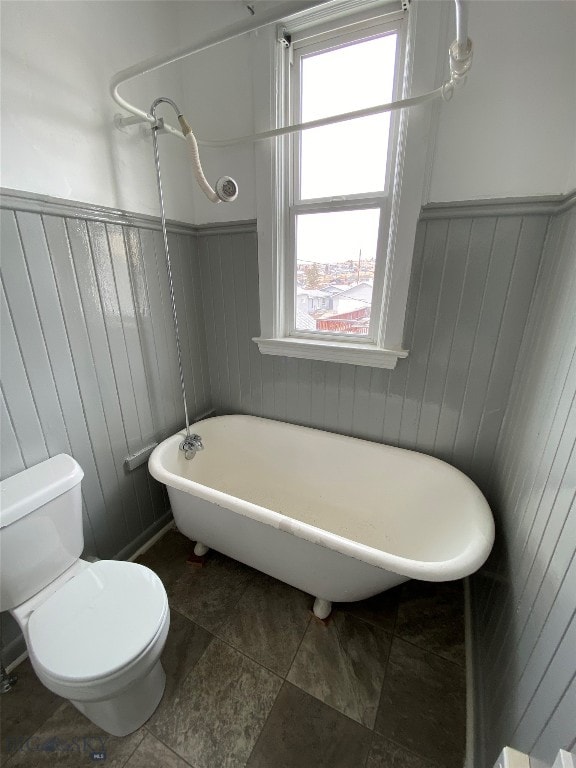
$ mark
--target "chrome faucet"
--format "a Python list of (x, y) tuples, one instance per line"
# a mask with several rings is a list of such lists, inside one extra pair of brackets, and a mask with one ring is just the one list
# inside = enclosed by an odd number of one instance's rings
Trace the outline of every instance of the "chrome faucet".
[(197, 434), (188, 434), (181, 443), (179, 447), (184, 453), (187, 460), (193, 459), (197, 452), (204, 449), (201, 436)]

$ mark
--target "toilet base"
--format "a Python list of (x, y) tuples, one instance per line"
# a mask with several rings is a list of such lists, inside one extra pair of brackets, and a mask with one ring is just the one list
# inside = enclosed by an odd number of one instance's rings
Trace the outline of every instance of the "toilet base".
[(152, 715), (161, 701), (165, 688), (166, 676), (159, 660), (144, 678), (140, 680), (119, 695), (112, 698), (94, 702), (78, 701), (71, 700), (72, 704), (93, 723), (108, 733), (114, 736), (125, 736), (135, 731), (145, 723)]

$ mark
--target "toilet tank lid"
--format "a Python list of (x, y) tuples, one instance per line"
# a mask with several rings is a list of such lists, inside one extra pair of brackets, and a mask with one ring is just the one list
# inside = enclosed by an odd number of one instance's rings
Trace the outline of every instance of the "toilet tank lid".
[(7, 526), (30, 513), (69, 490), (81, 482), (84, 473), (79, 464), (71, 457), (65, 454), (59, 454), (4, 480), (0, 484), (0, 528)]

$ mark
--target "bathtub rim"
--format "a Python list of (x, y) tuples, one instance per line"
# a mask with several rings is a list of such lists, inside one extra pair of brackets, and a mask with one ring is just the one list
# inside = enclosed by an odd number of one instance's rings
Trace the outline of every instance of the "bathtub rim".
[(483, 504), (484, 512), (480, 518), (476, 535), (456, 557), (441, 561), (414, 560), (363, 544), (272, 510), (212, 488), (172, 472), (162, 460), (172, 448), (176, 448), (185, 435), (185, 429), (164, 439), (154, 450), (147, 461), (151, 476), (163, 484), (277, 529), (369, 564), (407, 577), (429, 581), (448, 581), (463, 578), (470, 575), (480, 568), (489, 556), (493, 545), (495, 532), (493, 516), (485, 497), (473, 481), (458, 469), (439, 459), (419, 452), (308, 427), (261, 417), (234, 414), (208, 418), (194, 423), (194, 429), (200, 428), (202, 424), (216, 420), (256, 420), (298, 429), (320, 432), (340, 440), (352, 440), (376, 446), (423, 456), (427, 459), (447, 466), (461, 477)]

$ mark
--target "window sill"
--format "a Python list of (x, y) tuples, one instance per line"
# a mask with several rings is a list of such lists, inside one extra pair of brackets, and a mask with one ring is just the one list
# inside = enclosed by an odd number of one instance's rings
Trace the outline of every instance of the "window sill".
[(389, 369), (394, 369), (399, 358), (405, 358), (409, 355), (407, 350), (395, 350), (380, 348), (373, 344), (352, 343), (348, 344), (341, 342), (288, 338), (262, 338), (258, 337), (253, 339), (262, 354), (292, 357)]

